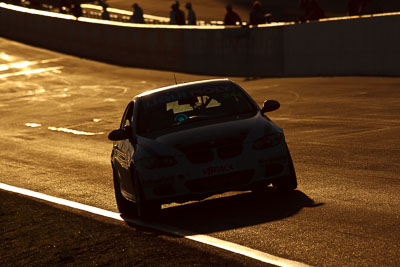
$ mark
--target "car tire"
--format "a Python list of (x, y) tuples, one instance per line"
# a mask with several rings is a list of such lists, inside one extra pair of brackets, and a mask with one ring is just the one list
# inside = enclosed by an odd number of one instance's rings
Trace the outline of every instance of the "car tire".
[(297, 187), (297, 177), (295, 171), (294, 166), (290, 152), (288, 151), (288, 162), (290, 173), (289, 175), (285, 176), (279, 178), (273, 182), (272, 183), (273, 187), (277, 189), (278, 191), (283, 192), (290, 192), (296, 189)]
[(135, 174), (134, 177), (134, 189), (136, 201), (136, 206), (137, 216), (141, 219), (147, 220), (152, 219), (161, 212), (161, 204), (157, 202), (153, 201), (149, 201), (145, 198), (141, 184), (137, 174)]
[(122, 195), (121, 190), (120, 183), (118, 177), (114, 168), (113, 169), (112, 167), (113, 171), (114, 189), (116, 201), (119, 212), (123, 215), (134, 216), (136, 211), (136, 204), (128, 200)]

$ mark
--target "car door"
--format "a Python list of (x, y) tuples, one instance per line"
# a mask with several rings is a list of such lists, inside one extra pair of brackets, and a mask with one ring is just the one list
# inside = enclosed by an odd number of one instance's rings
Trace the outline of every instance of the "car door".
[[(120, 178), (121, 192), (126, 198), (134, 200), (133, 187), (133, 181), (131, 178), (131, 171), (130, 169), (131, 165), (131, 160), (135, 149), (130, 139), (123, 140), (117, 141), (114, 144), (115, 167), (117, 171)], [(133, 118), (134, 103), (133, 101), (128, 104), (121, 121), (120, 129), (132, 128)]]

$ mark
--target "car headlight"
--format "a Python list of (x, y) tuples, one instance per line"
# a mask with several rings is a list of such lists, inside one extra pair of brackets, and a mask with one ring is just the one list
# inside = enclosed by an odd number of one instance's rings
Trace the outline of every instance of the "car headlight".
[(176, 164), (177, 164), (177, 162), (173, 157), (169, 156), (161, 156), (163, 157), (149, 158), (143, 159), (142, 162), (143, 166), (148, 169), (162, 168), (172, 166)]
[(282, 133), (278, 133), (275, 133), (263, 136), (262, 138), (255, 140), (252, 146), (253, 149), (257, 150), (266, 149), (266, 148), (275, 146), (281, 143), (282, 137), (283, 136)]

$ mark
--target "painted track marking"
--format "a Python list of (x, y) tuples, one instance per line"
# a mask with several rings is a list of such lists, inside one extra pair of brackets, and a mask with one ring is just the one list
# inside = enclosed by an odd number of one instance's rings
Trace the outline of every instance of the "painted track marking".
[(165, 225), (153, 223), (149, 223), (134, 219), (123, 219), (119, 213), (109, 211), (72, 201), (51, 196), (41, 193), (1, 183), (0, 184), (0, 189), (11, 192), (27, 196), (76, 209), (88, 212), (105, 217), (121, 221), (125, 221), (140, 226), (153, 229), (185, 238), (205, 244), (216, 247), (266, 263), (278, 266), (289, 266), (300, 267), (309, 266), (303, 263), (294, 261), (276, 256), (227, 241), (221, 240), (210, 236), (192, 233)]

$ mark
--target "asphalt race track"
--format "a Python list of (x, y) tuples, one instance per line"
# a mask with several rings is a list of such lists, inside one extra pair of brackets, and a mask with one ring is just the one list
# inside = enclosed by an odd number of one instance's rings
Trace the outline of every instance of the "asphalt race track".
[[(284, 128), (299, 180), (299, 189), (292, 194), (281, 196), (272, 191), (262, 196), (235, 192), (184, 205), (165, 205), (159, 221), (171, 226), (215, 237), (278, 256), (316, 266), (400, 266), (400, 221), (400, 78), (382, 77), (322, 77), (318, 78), (273, 78), (255, 79), (233, 78), (261, 104), (265, 99), (275, 99), (281, 102), (281, 108), (270, 114), (270, 118)], [(141, 69), (119, 67), (73, 57), (0, 39), (0, 183), (16, 186), (112, 211), (117, 211), (114, 199), (109, 154), (113, 145), (107, 139), (108, 132), (117, 127), (128, 100), (138, 93), (174, 83), (173, 73)], [(178, 82), (215, 78), (176, 73)]]

